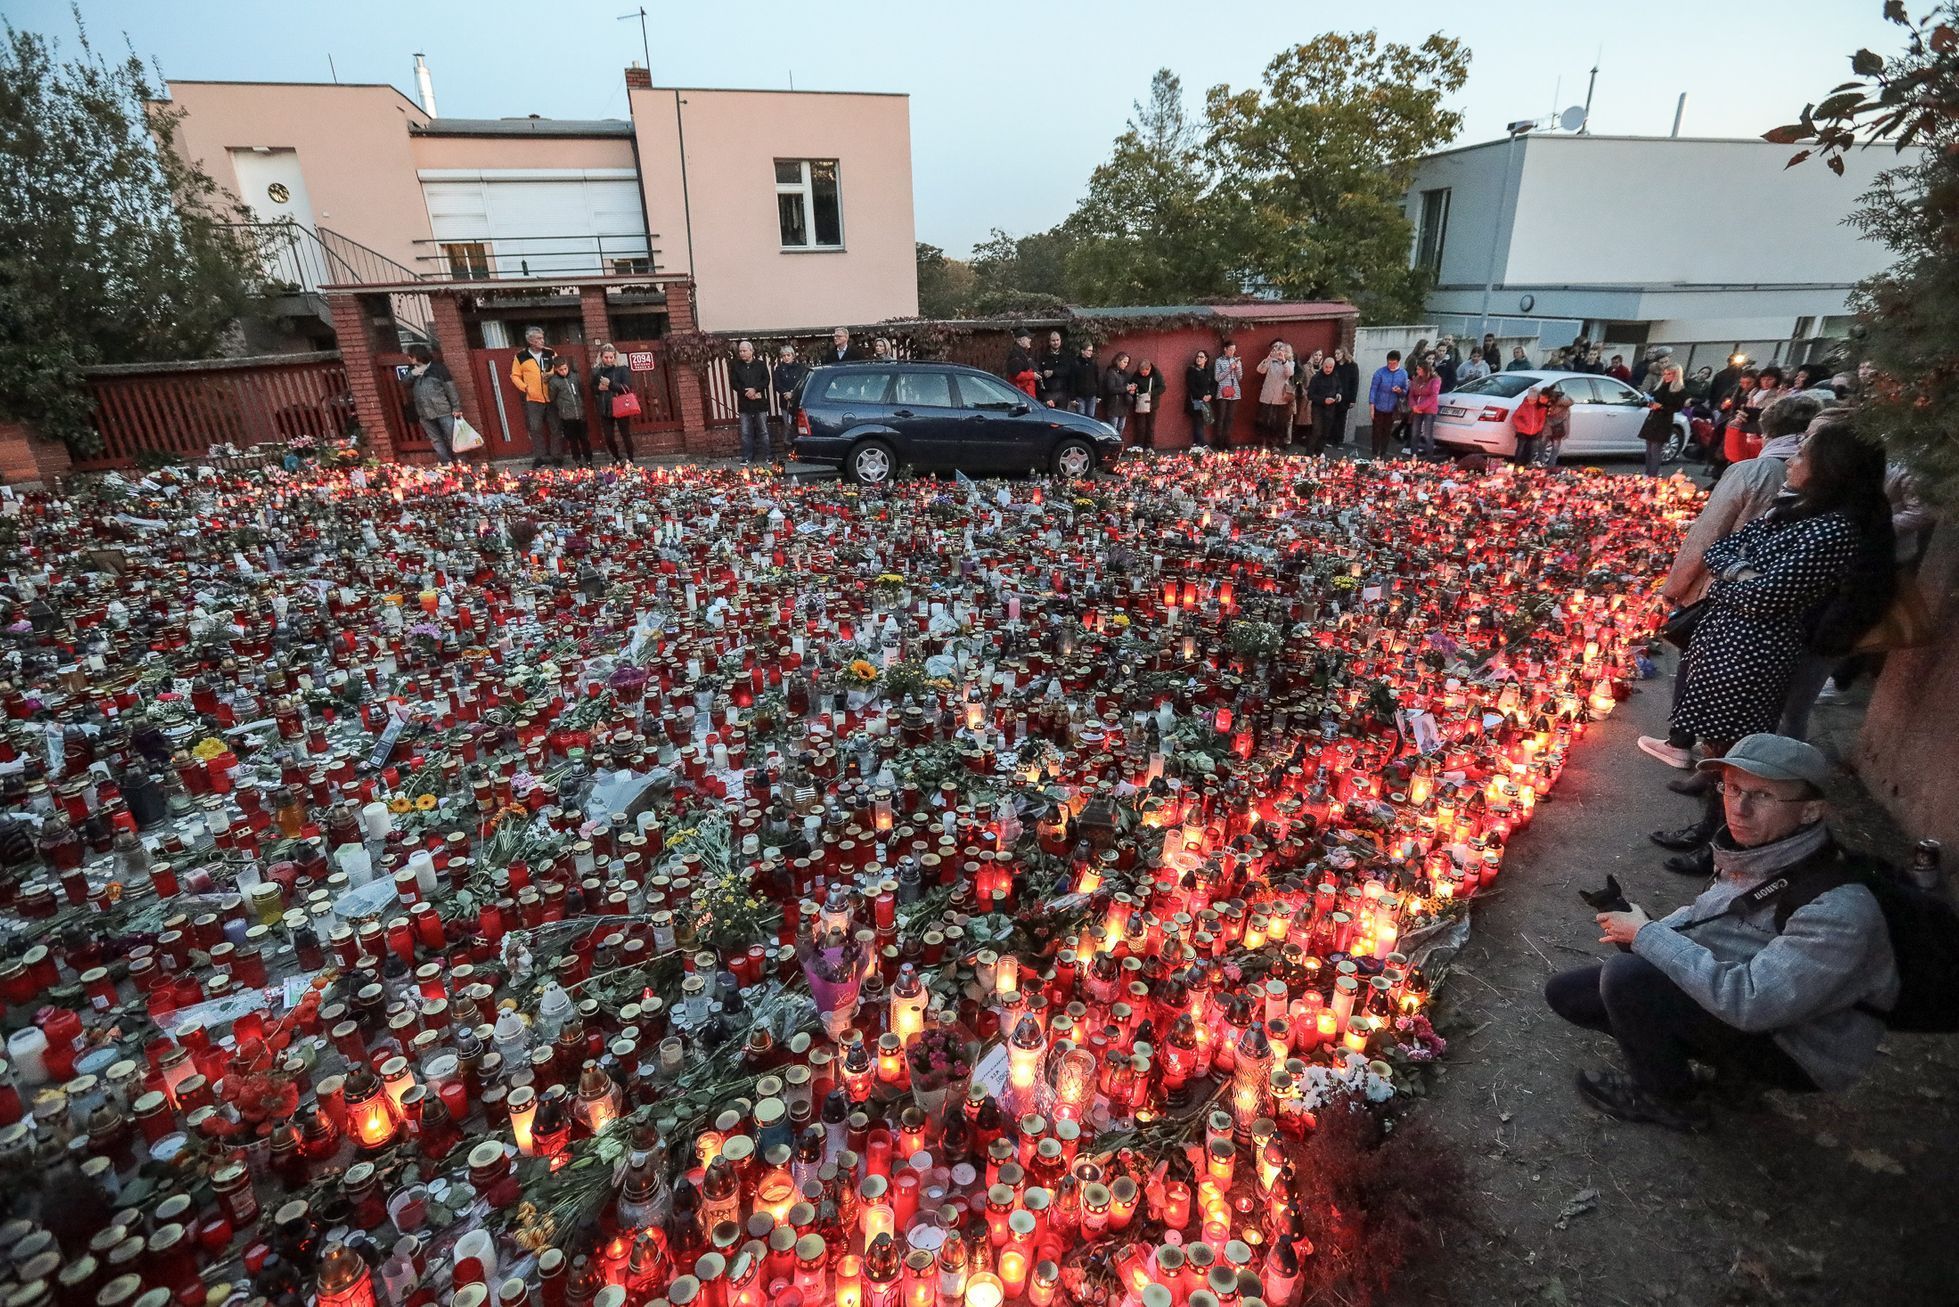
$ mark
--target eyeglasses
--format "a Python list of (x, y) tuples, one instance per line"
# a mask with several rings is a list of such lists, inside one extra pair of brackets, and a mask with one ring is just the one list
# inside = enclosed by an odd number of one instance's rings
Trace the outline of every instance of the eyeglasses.
[(1768, 791), (1744, 789), (1727, 782), (1717, 782), (1714, 788), (1716, 793), (1733, 802), (1740, 808), (1751, 809), (1767, 804), (1778, 804), (1801, 803), (1814, 801), (1813, 796), (1799, 796), (1795, 798), (1781, 798)]

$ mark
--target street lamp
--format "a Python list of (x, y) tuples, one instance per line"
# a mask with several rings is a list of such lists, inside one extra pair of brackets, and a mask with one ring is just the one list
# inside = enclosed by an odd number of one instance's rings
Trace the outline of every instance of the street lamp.
[(1506, 125), (1509, 139), (1504, 158), (1503, 189), (1499, 197), (1498, 212), (1492, 226), (1478, 331), (1479, 337), (1488, 332), (1489, 310), (1495, 282), (1497, 255), (1504, 228), (1503, 210), (1506, 199), (1513, 204), (1512, 220), (1514, 224), (1513, 170), (1517, 142), (1534, 128), (1535, 120), (1517, 120)]

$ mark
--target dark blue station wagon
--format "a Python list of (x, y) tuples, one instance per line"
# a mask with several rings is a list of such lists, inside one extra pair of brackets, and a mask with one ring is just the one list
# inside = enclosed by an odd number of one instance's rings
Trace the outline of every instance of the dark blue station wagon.
[(895, 361), (835, 364), (812, 369), (795, 397), (797, 410), (794, 456), (796, 460), (839, 467), (852, 480), (871, 485), (889, 483), (903, 466), (924, 470), (956, 470), (980, 476), (1046, 471), (1073, 478), (1085, 475), (1119, 455), (1122, 441), (1111, 426), (1093, 418), (1041, 404), (999, 378), (974, 368), (955, 364)]

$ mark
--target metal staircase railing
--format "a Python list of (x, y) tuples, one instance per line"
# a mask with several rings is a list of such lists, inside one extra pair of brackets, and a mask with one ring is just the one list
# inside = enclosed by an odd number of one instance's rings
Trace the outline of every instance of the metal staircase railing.
[[(308, 227), (289, 218), (280, 221), (234, 224), (249, 233), (258, 250), (268, 294), (316, 297), (322, 285), (382, 285), (425, 280), (420, 274), (385, 255), (330, 229)], [(427, 295), (410, 292), (388, 292), (394, 317), (406, 343), (432, 340), (432, 310)], [(324, 316), (323, 304), (316, 309)]]

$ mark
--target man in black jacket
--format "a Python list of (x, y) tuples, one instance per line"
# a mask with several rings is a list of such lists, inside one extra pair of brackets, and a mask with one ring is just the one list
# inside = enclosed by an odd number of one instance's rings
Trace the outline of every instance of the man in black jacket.
[(817, 360), (822, 364), (834, 364), (861, 360), (865, 356), (860, 348), (852, 344), (850, 332), (847, 328), (839, 327), (832, 332), (832, 346)]
[(736, 359), (730, 364), (730, 382), (736, 396), (741, 436), (741, 459), (745, 464), (766, 460), (769, 447), (767, 424), (771, 378), (768, 365), (758, 358), (752, 341), (744, 339), (738, 343)]
[(776, 425), (780, 435), (779, 451), (785, 459), (793, 439), (789, 433), (794, 423), (795, 407), (792, 396), (808, 372), (807, 367), (797, 359), (795, 346), (785, 343), (780, 347), (779, 360), (774, 366), (771, 373), (772, 386), (775, 393), (779, 418)]
[(1072, 362), (1064, 353), (1062, 333), (1058, 330), (1048, 332), (1046, 348), (1039, 358), (1039, 398), (1049, 407), (1060, 407), (1066, 404), (1068, 397), (1068, 383)]

